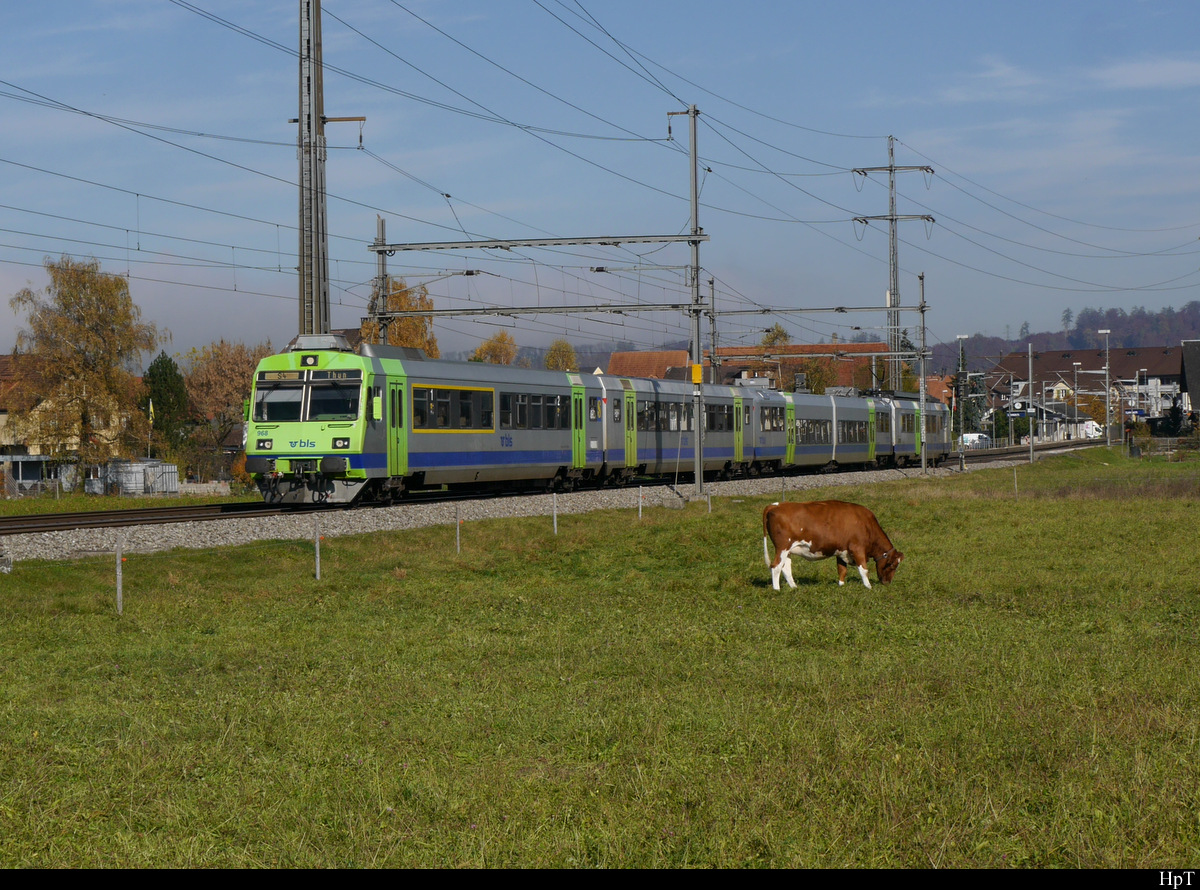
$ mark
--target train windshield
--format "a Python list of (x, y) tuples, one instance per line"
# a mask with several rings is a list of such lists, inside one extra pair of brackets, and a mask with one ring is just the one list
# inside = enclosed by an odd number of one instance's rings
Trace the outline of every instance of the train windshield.
[(300, 420), (304, 389), (303, 384), (283, 384), (265, 385), (260, 382), (256, 395), (253, 419), (258, 422), (288, 422)]
[(304, 380), (302, 372), (280, 372), (260, 375), (256, 391), (253, 418), (257, 422), (338, 421), (350, 421), (358, 418), (360, 406), (361, 375), (329, 372), (313, 372), (312, 379)]
[(351, 386), (337, 382), (313, 383), (310, 390), (307, 420), (354, 420), (358, 417), (360, 384), (357, 380)]

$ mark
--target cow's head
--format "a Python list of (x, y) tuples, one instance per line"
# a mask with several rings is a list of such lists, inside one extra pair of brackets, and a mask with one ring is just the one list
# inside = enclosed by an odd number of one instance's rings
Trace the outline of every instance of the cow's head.
[(880, 581), (885, 584), (891, 583), (897, 568), (904, 557), (903, 553), (893, 548), (876, 558), (877, 573)]

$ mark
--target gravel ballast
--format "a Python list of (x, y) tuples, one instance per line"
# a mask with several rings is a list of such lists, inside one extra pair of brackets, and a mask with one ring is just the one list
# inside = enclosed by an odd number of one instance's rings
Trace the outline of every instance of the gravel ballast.
[[(667, 486), (632, 487), (566, 494), (502, 497), (469, 501), (415, 504), (381, 508), (325, 512), (312, 515), (219, 520), (103, 529), (83, 529), (47, 533), (11, 535), (0, 539), (0, 553), (14, 561), (72, 559), (116, 552), (119, 535), (123, 552), (143, 553), (182, 548), (211, 548), (237, 545), (260, 540), (312, 540), (318, 522), (321, 536), (330, 537), (406, 529), (487, 519), (558, 514), (569, 515), (607, 509), (637, 509), (639, 495), (644, 508), (681, 506), (685, 500), (696, 500), (692, 484), (688, 483), (675, 490)], [(754, 478), (704, 484), (705, 495), (716, 498), (786, 494), (828, 486), (874, 484), (921, 477), (920, 468), (803, 476)], [(929, 468), (929, 478), (959, 474), (959, 469)]]

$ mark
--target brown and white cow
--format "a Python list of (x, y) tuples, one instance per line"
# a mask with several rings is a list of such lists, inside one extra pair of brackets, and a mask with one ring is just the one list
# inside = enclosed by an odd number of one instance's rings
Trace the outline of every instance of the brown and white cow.
[[(842, 501), (831, 500), (815, 502), (795, 502), (773, 503), (763, 511), (764, 557), (771, 570), (774, 590), (779, 590), (781, 573), (792, 588), (796, 587), (792, 574), (791, 554), (795, 553), (811, 561), (837, 557), (839, 585), (844, 585), (848, 567), (851, 563), (857, 567), (864, 585), (871, 589), (867, 564), (868, 559), (875, 559), (879, 580), (883, 583), (890, 583), (903, 556), (893, 545), (870, 510), (860, 505)], [(776, 552), (774, 563), (769, 558), (768, 541), (773, 542)]]

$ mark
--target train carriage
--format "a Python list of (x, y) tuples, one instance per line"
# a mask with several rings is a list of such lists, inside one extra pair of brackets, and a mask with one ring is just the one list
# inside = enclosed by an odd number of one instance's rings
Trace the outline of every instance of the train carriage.
[(793, 396), (795, 439), (793, 464), (798, 467), (815, 468), (828, 466), (832, 459), (835, 445), (834, 406), (830, 396), (798, 393)]
[(874, 444), (871, 421), (872, 410), (866, 400), (843, 396), (830, 396), (833, 407), (834, 433), (834, 444), (832, 459), (833, 465), (862, 465), (874, 463)]
[(750, 465), (750, 474), (755, 475), (761, 472), (776, 472), (792, 463), (794, 452), (794, 427), (789, 427), (789, 419), (795, 417), (790, 394), (762, 388), (754, 388), (751, 410), (752, 416), (749, 437), (752, 443), (753, 459)]

